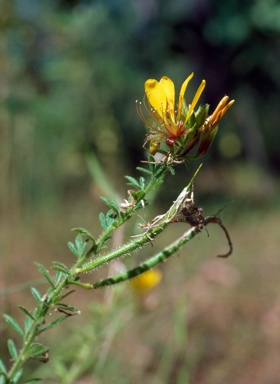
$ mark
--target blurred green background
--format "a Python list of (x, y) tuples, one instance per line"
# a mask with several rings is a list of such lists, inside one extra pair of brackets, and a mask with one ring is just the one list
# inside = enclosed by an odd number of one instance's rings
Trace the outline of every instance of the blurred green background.
[[(0, 251), (0, 288), (11, 287), (39, 277), (33, 261), (50, 265), (52, 259), (72, 263), (66, 243), (74, 237), (69, 231), (73, 227), (84, 226), (97, 235), (101, 229), (96, 216), (105, 208), (98, 196), (111, 193), (85, 160), (88, 153), (96, 156), (116, 195), (126, 198), (125, 174), (138, 175), (134, 168), (147, 156), (143, 147), (145, 129), (135, 110), (135, 99), (142, 99), (144, 80), (168, 75), (178, 87), (191, 71), (196, 72), (187, 95), (193, 94), (203, 77), (208, 83), (201, 99), (214, 107), (226, 93), (236, 102), (222, 122), (215, 142), (203, 160), (204, 165), (196, 182), (196, 201), (204, 207), (207, 214), (213, 214), (226, 205), (221, 217), (232, 235), (234, 254), (228, 261), (213, 259), (227, 244), (218, 229), (211, 229), (210, 238), (206, 233), (165, 265), (163, 283), (151, 294), (152, 310), (140, 308), (128, 285), (99, 292), (79, 292), (74, 300), (83, 307), (83, 316), (70, 321), (64, 329), (51, 332), (47, 340), (53, 348), (52, 362), (44, 367), (45, 382), (61, 382), (100, 383), (191, 383), (195, 384), (244, 383), (248, 384), (279, 383), (280, 336), (279, 255), (279, 186), (278, 173), (280, 168), (279, 133), (280, 109), (280, 3), (275, 0), (236, 1), (192, 0), (75, 0), (0, 0), (0, 208), (1, 216)], [(161, 213), (185, 186), (192, 174), (178, 168), (175, 178), (170, 178), (156, 201), (155, 215)], [(1, 311), (19, 315), (15, 305), (23, 303), (34, 305), (27, 289), (0, 296)], [(143, 255), (151, 254), (184, 230), (180, 224)], [(6, 354), (5, 340), (12, 335), (1, 321), (1, 353)], [(77, 375), (63, 382), (65, 372), (76, 364)], [(76, 363), (78, 350), (84, 351)]]

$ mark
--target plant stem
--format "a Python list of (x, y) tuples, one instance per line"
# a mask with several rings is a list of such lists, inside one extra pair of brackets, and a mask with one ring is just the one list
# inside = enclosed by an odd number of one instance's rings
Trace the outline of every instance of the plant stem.
[(150, 228), (141, 236), (137, 239), (132, 240), (119, 248), (108, 253), (102, 256), (96, 258), (92, 260), (80, 268), (78, 268), (74, 271), (78, 274), (90, 271), (102, 265), (120, 257), (129, 254), (142, 247), (153, 240), (171, 223), (173, 218), (179, 213), (190, 192), (193, 180), (193, 177), (191, 181), (183, 190), (167, 212), (163, 215), (158, 217), (150, 224)]
[[(144, 200), (149, 193), (156, 188), (162, 183), (164, 178), (167, 171), (167, 167), (164, 162), (155, 173), (151, 175), (151, 179), (145, 189), (142, 190), (143, 193), (141, 198), (137, 199), (131, 207), (127, 208), (125, 212), (125, 216), (122, 216), (115, 220), (99, 237), (96, 242), (89, 250), (76, 264), (72, 269), (73, 272), (78, 269), (82, 265), (91, 257), (93, 253), (97, 254), (99, 252), (100, 248), (108, 238), (112, 232), (121, 226), (130, 219), (134, 212), (143, 206), (140, 204), (141, 200), (145, 201)], [(101, 265), (97, 261), (96, 267), (94, 262), (92, 269)], [(88, 271), (90, 269), (85, 269), (85, 271), (82, 267), (80, 272)], [(109, 257), (109, 260), (103, 262), (105, 262), (112, 260)], [(131, 252), (128, 250), (125, 254)]]
[(34, 312), (34, 318), (33, 323), (24, 338), (23, 342), (23, 346), (17, 358), (8, 373), (7, 377), (11, 383), (14, 376), (18, 371), (25, 363), (29, 358), (27, 354), (28, 349), (35, 339), (41, 332), (40, 329), (40, 325), (43, 324), (43, 321), (50, 308), (52, 308), (59, 300), (60, 295), (62, 290), (69, 284), (67, 276), (62, 281), (52, 292), (47, 293), (42, 297), (46, 297), (46, 299), (41, 301), (38, 305)]
[(98, 288), (103, 286), (107, 286), (119, 283), (127, 280), (137, 276), (153, 268), (164, 261), (171, 256), (176, 252), (184, 245), (193, 238), (196, 234), (201, 231), (196, 227), (192, 227), (187, 231), (178, 239), (162, 251), (140, 264), (135, 268), (118, 275), (100, 281), (94, 284), (94, 288)]
[[(168, 168), (166, 164), (159, 164), (151, 176), (150, 182), (141, 192), (135, 199), (131, 195), (131, 201), (132, 205), (125, 210), (123, 215), (119, 215), (108, 228), (101, 235), (92, 247), (87, 251), (85, 255), (79, 258), (71, 269), (69, 275), (63, 274), (56, 286), (52, 285), (42, 297), (38, 299), (38, 305), (31, 317), (32, 322), (24, 337), (22, 349), (7, 375), (8, 383), (13, 383), (13, 380), (30, 356), (28, 352), (37, 336), (51, 327), (43, 325), (46, 316), (49, 310), (64, 305), (59, 301), (63, 298), (62, 291), (70, 284), (75, 284), (83, 288), (90, 289), (113, 284), (123, 281), (144, 272), (165, 260), (191, 239), (200, 231), (198, 227), (193, 227), (189, 230), (181, 237), (164, 250), (140, 265), (136, 268), (123, 274), (98, 282), (93, 285), (89, 284), (84, 284), (76, 279), (77, 275), (87, 271), (91, 271), (104, 264), (122, 256), (129, 254), (136, 250), (153, 241), (167, 226), (173, 222), (181, 211), (186, 201), (188, 201), (193, 181), (199, 169), (197, 171), (191, 180), (187, 187), (185, 187), (176, 200), (165, 214), (157, 217), (148, 225), (145, 233), (116, 249), (87, 262), (92, 253), (98, 253), (106, 240), (113, 231), (125, 223), (137, 209), (141, 208), (142, 204), (147, 194), (158, 187), (163, 180)], [(63, 316), (58, 319), (60, 323), (69, 316), (69, 312), (65, 311)], [(49, 326), (57, 325), (54, 323)]]

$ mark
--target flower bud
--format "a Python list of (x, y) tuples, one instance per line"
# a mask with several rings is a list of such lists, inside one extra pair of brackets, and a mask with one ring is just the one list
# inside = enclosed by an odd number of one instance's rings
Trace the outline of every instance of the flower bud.
[(202, 156), (206, 154), (212, 143), (217, 133), (218, 129), (218, 125), (217, 125), (213, 127), (209, 126), (203, 131), (201, 141), (196, 155), (198, 156)]

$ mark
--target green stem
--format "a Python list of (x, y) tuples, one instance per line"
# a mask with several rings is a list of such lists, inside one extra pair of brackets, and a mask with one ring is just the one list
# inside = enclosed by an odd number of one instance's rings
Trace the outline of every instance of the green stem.
[[(28, 350), (36, 338), (41, 332), (40, 328), (42, 321), (46, 316), (50, 308), (57, 304), (60, 298), (62, 290), (70, 283), (68, 277), (65, 277), (56, 287), (53, 291), (46, 294), (46, 299), (40, 302), (34, 312), (34, 316), (35, 318), (28, 332), (25, 336), (23, 341), (23, 345), (19, 354), (16, 360), (15, 360), (6, 377), (7, 383), (11, 383), (16, 374), (29, 358), (28, 355)], [(78, 282), (74, 284), (84, 287), (83, 288), (90, 289), (94, 287), (89, 284), (80, 284)], [(73, 271), (77, 269), (79, 263), (78, 261), (71, 270)]]
[(164, 223), (159, 226), (154, 228), (153, 228), (145, 234), (138, 239), (132, 241), (117, 249), (112, 251), (105, 255), (91, 261), (83, 267), (76, 269), (76, 273), (81, 273), (90, 271), (99, 267), (104, 264), (121, 257), (131, 253), (142, 247), (153, 240), (157, 236), (167, 227), (168, 223)]
[(196, 234), (200, 232), (200, 231), (197, 227), (193, 227), (186, 232), (178, 239), (169, 246), (162, 251), (140, 264), (135, 268), (118, 275), (105, 279), (93, 284), (94, 288), (98, 288), (100, 287), (107, 286), (119, 283), (128, 280), (141, 274), (153, 268), (164, 261), (171, 256), (176, 252), (184, 245), (193, 238)]
[[(149, 229), (141, 236), (137, 239), (133, 240), (117, 249), (112, 251), (89, 262), (80, 268), (78, 268), (74, 271), (77, 273), (81, 273), (90, 271), (102, 265), (120, 257), (131, 253), (142, 247), (156, 238), (172, 221), (181, 210), (185, 202), (188, 197), (194, 179), (193, 177), (187, 187), (185, 187), (176, 200), (172, 205), (168, 211), (164, 215), (160, 216), (151, 224)], [(194, 176), (197, 174), (198, 170)]]
[(46, 300), (40, 302), (38, 306), (34, 312), (34, 317), (36, 315), (35, 319), (27, 334), (25, 336), (23, 342), (23, 346), (17, 358), (8, 373), (7, 377), (11, 383), (14, 376), (18, 371), (25, 363), (28, 359), (27, 354), (28, 349), (37, 336), (41, 333), (40, 330), (40, 325), (44, 322), (42, 322), (49, 310), (51, 308), (58, 302), (62, 291), (68, 284), (68, 278), (64, 278), (60, 284), (51, 292), (46, 295)]
[[(34, 321), (34, 322), (30, 329), (27, 336), (24, 338), (23, 347), (20, 352), (17, 358), (8, 373), (7, 378), (9, 379), (8, 383), (12, 383), (13, 381), (12, 380), (15, 375), (28, 359), (26, 356), (28, 349), (38, 334), (38, 332), (39, 326), (38, 321)], [(42, 315), (44, 317), (46, 313), (40, 313), (40, 319)]]
[(102, 245), (104, 241), (111, 233), (113, 231), (118, 228), (126, 222), (131, 216), (134, 212), (140, 208), (138, 204), (142, 200), (144, 200), (147, 195), (160, 183), (162, 182), (167, 170), (166, 167), (162, 167), (160, 170), (156, 175), (152, 175), (152, 176), (149, 183), (146, 188), (142, 190), (143, 194), (142, 197), (134, 202), (134, 205), (126, 210), (126, 214), (124, 218), (122, 217), (118, 220), (113, 223), (99, 238), (96, 243), (98, 245)]
[[(142, 197), (134, 202), (133, 206), (129, 207), (125, 212), (125, 216), (120, 217), (113, 222), (100, 236), (97, 240), (93, 247), (91, 247), (87, 253), (81, 258), (79, 260), (72, 270), (73, 271), (77, 270), (82, 265), (89, 259), (93, 253), (98, 253), (101, 247), (112, 232), (121, 226), (127, 221), (131, 218), (132, 214), (143, 205), (138, 205), (149, 193), (160, 185), (163, 181), (165, 175), (167, 171), (167, 167), (164, 162), (159, 169), (152, 175), (149, 183), (143, 191)], [(97, 266), (102, 265), (97, 262), (97, 264), (93, 263), (94, 268)], [(89, 269), (81, 268), (81, 271), (88, 271)], [(109, 259), (103, 262), (111, 261), (110, 256)], [(129, 249), (128, 251), (124, 253), (130, 253)]]

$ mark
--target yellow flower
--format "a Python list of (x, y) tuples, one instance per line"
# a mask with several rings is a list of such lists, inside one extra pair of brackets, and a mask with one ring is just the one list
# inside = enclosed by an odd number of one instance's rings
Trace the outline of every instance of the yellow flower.
[(131, 279), (130, 283), (133, 289), (136, 293), (142, 294), (147, 292), (156, 286), (160, 283), (162, 277), (162, 273), (159, 269), (155, 269), (153, 270), (149, 270), (143, 273), (132, 279)]
[(164, 136), (166, 139), (166, 144), (172, 147), (175, 141), (183, 135), (187, 134), (190, 128), (188, 124), (187, 124), (202, 93), (206, 84), (205, 80), (202, 81), (196, 92), (191, 104), (187, 107), (184, 97), (188, 85), (194, 74), (193, 73), (183, 82), (178, 99), (177, 110), (175, 110), (175, 89), (173, 81), (166, 76), (162, 77), (159, 82), (154, 79), (150, 79), (145, 82), (145, 94), (150, 106), (149, 108), (144, 102), (145, 109), (148, 114), (148, 120), (142, 111), (141, 106), (138, 109), (139, 114), (142, 119), (149, 128), (147, 140), (151, 142), (150, 147), (150, 152), (155, 155)]
[(195, 112), (195, 108), (206, 84), (205, 80), (202, 81), (195, 94), (191, 103), (187, 105), (185, 98), (185, 93), (188, 85), (194, 74), (192, 73), (183, 83), (180, 90), (177, 104), (175, 106), (175, 87), (173, 81), (164, 75), (159, 82), (154, 79), (150, 79), (145, 82), (144, 113), (142, 109), (142, 103), (137, 104), (137, 110), (140, 117), (148, 127), (147, 139), (150, 143), (150, 153), (153, 155), (159, 151), (166, 153), (164, 149), (160, 148), (163, 138), (168, 146), (172, 155), (178, 158), (183, 158), (199, 143), (198, 149), (194, 157), (198, 157), (204, 155), (209, 148), (217, 132), (219, 122), (235, 100), (228, 102), (228, 96), (225, 96), (220, 102), (212, 115), (208, 116), (209, 105), (200, 106)]

